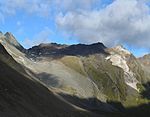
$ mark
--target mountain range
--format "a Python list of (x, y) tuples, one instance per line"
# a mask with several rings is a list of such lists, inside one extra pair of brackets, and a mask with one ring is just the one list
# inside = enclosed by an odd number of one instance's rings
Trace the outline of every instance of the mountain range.
[(150, 64), (150, 56), (149, 54), (139, 58), (135, 57), (132, 53), (120, 45), (108, 49), (104, 44), (100, 42), (88, 45), (84, 44), (69, 45), (53, 43), (41, 44), (28, 49), (25, 49), (15, 38), (9, 31), (5, 35), (0, 31), (0, 116), (5, 117), (128, 117), (139, 117), (143, 116), (147, 117), (150, 113), (150, 70), (149, 72)]

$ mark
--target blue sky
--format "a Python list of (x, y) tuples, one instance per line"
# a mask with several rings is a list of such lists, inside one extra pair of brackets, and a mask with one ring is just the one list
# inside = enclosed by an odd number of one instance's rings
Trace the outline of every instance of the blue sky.
[(149, 53), (150, 45), (150, 33), (149, 35), (150, 27), (150, 9), (148, 0), (86, 0), (31, 0), (6, 0), (4, 1), (0, 1), (0, 29), (3, 33), (7, 32), (11, 32), (24, 47), (28, 48), (34, 45), (41, 43), (53, 42), (69, 44), (82, 43), (90, 44), (96, 42), (103, 42), (106, 46), (110, 47), (115, 46), (119, 44), (123, 45), (137, 56), (140, 56), (144, 54)]
[[(6, 16), (4, 22), (1, 22), (0, 26), (0, 30), (5, 33), (6, 32), (10, 32), (16, 37), (18, 41), (26, 47), (31, 47), (32, 45), (46, 42), (50, 42), (65, 43), (69, 44), (73, 43), (77, 43), (76, 41), (72, 40), (67, 40), (63, 39), (66, 38), (59, 33), (61, 32), (57, 30), (55, 22), (53, 18), (49, 17), (40, 16), (34, 13), (32, 14), (30, 14), (22, 10), (18, 10), (14, 15)], [(42, 38), (47, 38), (45, 39), (35, 39), (39, 36)], [(42, 35), (40, 35), (40, 33), (45, 32), (43, 35), (41, 34)], [(29, 39), (29, 42), (26, 42), (26, 40), (28, 41)]]

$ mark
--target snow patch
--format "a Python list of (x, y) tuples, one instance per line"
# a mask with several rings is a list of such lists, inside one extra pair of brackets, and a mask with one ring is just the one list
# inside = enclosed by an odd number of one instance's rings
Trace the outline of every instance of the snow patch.
[(111, 55), (106, 58), (106, 60), (110, 60), (112, 63), (112, 65), (117, 66), (123, 69), (125, 77), (125, 83), (129, 86), (133, 88), (138, 91), (139, 91), (136, 85), (137, 85), (138, 81), (134, 76), (133, 72), (131, 71), (130, 70), (125, 59), (125, 57), (124, 59), (121, 55), (115, 54), (113, 55)]
[(106, 60), (110, 60), (112, 63), (112, 65), (117, 66), (121, 68), (126, 72), (130, 71), (129, 70), (129, 68), (125, 60), (119, 55), (111, 55), (107, 57)]
[(128, 74), (126, 71), (125, 74), (125, 81), (127, 85), (135, 89), (139, 92), (139, 89), (137, 87), (138, 80), (135, 78), (133, 72), (129, 71)]

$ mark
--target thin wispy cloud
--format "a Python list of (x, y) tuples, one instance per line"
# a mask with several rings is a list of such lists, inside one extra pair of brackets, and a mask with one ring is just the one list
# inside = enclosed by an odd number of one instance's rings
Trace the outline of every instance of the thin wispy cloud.
[(4, 16), (6, 17), (8, 15), (15, 15), (18, 10), (22, 10), (23, 11), (31, 14), (34, 13), (40, 16), (48, 16), (50, 14), (51, 0), (2, 0), (4, 1), (0, 1), (0, 13)]
[(72, 11), (87, 10), (91, 10), (93, 7), (95, 9), (96, 8), (96, 4), (100, 4), (101, 2), (101, 0), (55, 0), (54, 4), (57, 6), (59, 6), (58, 9), (62, 11), (69, 12), (67, 11)]
[(52, 30), (47, 27), (44, 28), (44, 29), (39, 32), (35, 35), (34, 35), (32, 39), (31, 39), (27, 37), (24, 41), (24, 45), (26, 45), (26, 47), (31, 47), (37, 45), (39, 45), (41, 43), (47, 43), (51, 40), (48, 39), (50, 39), (50, 35), (54, 34), (53, 33)]

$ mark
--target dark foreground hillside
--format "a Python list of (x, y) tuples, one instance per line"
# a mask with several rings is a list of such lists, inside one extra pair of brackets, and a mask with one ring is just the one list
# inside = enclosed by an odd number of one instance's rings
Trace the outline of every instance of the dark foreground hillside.
[[(9, 56), (4, 54), (4, 49), (1, 45), (0, 50), (1, 48), (0, 59), (0, 117), (63, 117), (71, 117), (88, 116), (92, 116), (86, 112), (80, 111), (74, 108), (61, 100), (50, 91), (39, 83), (24, 76), (13, 69), (1, 60), (2, 56), (6, 59), (5, 60), (9, 59), (9, 62), (13, 62)], [(7, 58), (6, 58), (3, 56), (7, 56)]]

